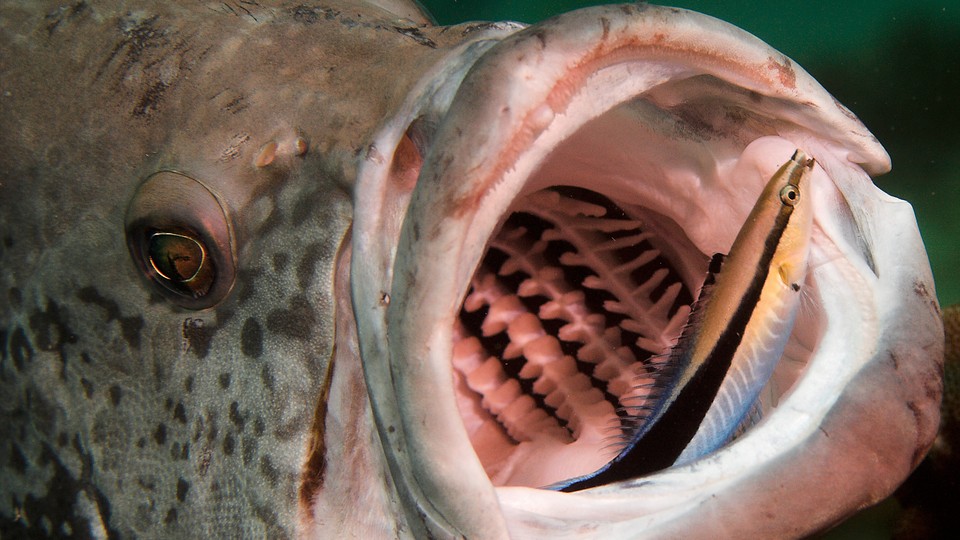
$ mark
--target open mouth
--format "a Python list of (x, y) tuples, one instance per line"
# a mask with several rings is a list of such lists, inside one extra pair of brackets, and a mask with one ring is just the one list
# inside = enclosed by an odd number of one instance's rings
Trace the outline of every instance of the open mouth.
[[(542, 189), (517, 198), (506, 212), (496, 233), (489, 241), (454, 325), (451, 361), (458, 409), (475, 452), (493, 485), (541, 487), (591, 473), (610, 461), (644, 425), (661, 389), (670, 386), (679, 373), (662, 368), (683, 327), (688, 323), (691, 308), (706, 271), (707, 257), (685, 235), (681, 225), (647, 208), (628, 194), (604, 196), (604, 186), (593, 184), (591, 189), (563, 185)], [(793, 335), (782, 367), (751, 409), (737, 436), (768, 414), (803, 369), (818, 338), (818, 330)], [(801, 327), (817, 330), (816, 306), (809, 306)]]
[[(596, 191), (562, 186), (537, 191), (515, 202), (497, 234), (490, 240), (457, 320), (452, 359), (459, 409), (477, 456), (495, 485), (541, 486), (591, 472), (607, 461), (638, 426), (666, 352), (687, 320), (696, 283), (686, 284), (666, 253), (674, 251), (683, 232), (667, 219), (632, 205), (624, 208)], [(659, 235), (652, 230), (670, 230)]]
[[(632, 7), (595, 9), (595, 28), (576, 15), (515, 34), (484, 54), (437, 117), (416, 103), (376, 142), (369, 174), (361, 173), (360, 191), (368, 197), (355, 223), (354, 292), (366, 377), (385, 454), (401, 497), (418, 510), (410, 517), (433, 530), (493, 537), (508, 529), (538, 531), (563, 523), (593, 523), (598, 515), (622, 524), (657, 513), (666, 524), (682, 509), (707, 504), (721, 489), (737, 489), (816, 430), (857, 368), (817, 355), (826, 348), (868, 351), (867, 337), (827, 331), (831, 309), (853, 325), (873, 324), (856, 305), (854, 287), (820, 298), (825, 283), (839, 284), (874, 264), (860, 234), (831, 216), (852, 214), (832, 179), (857, 163), (874, 173), (886, 167), (886, 156), (869, 134), (840, 143), (830, 137), (865, 132), (858, 122), (791, 62), (749, 36), (681, 11)], [(735, 435), (706, 459), (571, 495), (541, 488), (593, 472), (607, 464), (645, 420), (643, 413), (668, 370), (657, 369), (685, 326), (714, 252), (726, 254), (767, 180), (800, 146), (826, 165), (812, 173), (815, 224), (801, 307), (778, 365)], [(846, 143), (846, 161), (836, 161), (828, 153)], [(660, 16), (669, 17), (677, 36), (662, 32)], [(831, 261), (858, 258), (855, 272)], [(698, 49), (701, 38), (717, 45), (713, 51)], [(797, 105), (797, 89), (808, 92), (806, 105)], [(381, 152), (396, 147), (391, 159)], [(625, 21), (615, 18), (636, 9)]]

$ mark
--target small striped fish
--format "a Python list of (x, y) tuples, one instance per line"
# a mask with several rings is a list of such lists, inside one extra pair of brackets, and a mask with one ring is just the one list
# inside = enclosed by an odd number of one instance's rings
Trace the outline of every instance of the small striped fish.
[(726, 257), (715, 254), (691, 319), (660, 371), (656, 388), (652, 389), (653, 404), (639, 412), (641, 423), (619, 455), (599, 471), (557, 486), (563, 491), (574, 491), (641, 476), (675, 465), (691, 462), (713, 451), (731, 438), (748, 414), (782, 354), (794, 322), (799, 303), (801, 284), (805, 280), (812, 216), (808, 199), (800, 195), (807, 189), (806, 179), (815, 162), (798, 149), (787, 163), (781, 166), (764, 188)]

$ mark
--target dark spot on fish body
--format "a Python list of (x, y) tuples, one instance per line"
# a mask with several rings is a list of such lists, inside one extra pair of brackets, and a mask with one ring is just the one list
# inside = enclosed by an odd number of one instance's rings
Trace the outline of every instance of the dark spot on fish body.
[(218, 379), (219, 385), (221, 389), (226, 390), (230, 387), (231, 383), (231, 375), (228, 371), (227, 373), (221, 373)]
[(266, 455), (261, 457), (259, 468), (260, 475), (268, 480), (272, 487), (276, 487), (279, 480), (279, 472), (273, 464), (271, 459)]
[(241, 450), (242, 462), (245, 467), (249, 467), (252, 463), (258, 447), (257, 439), (252, 437), (244, 436), (241, 441)]
[(177, 522), (177, 512), (175, 508), (171, 507), (168, 511), (164, 519), (164, 525), (170, 525)]
[(185, 502), (187, 494), (190, 488), (190, 483), (181, 477), (178, 479), (176, 493), (176, 497), (179, 502)]
[(230, 406), (228, 416), (231, 421), (238, 429), (238, 430), (243, 431), (245, 423), (244, 415), (240, 414), (239, 405), (237, 401), (233, 401)]
[(273, 265), (275, 272), (279, 273), (283, 273), (286, 269), (289, 262), (289, 255), (284, 252), (278, 252), (273, 255)]
[(224, 437), (223, 444), (223, 450), (224, 454), (228, 456), (232, 456), (235, 450), (236, 442), (232, 434), (228, 434)]
[(110, 401), (113, 406), (116, 407), (119, 405), (122, 398), (122, 389), (117, 385), (112, 385), (108, 391)]
[(183, 424), (187, 424), (186, 412), (185, 407), (182, 402), (178, 402), (175, 407), (174, 410), (173, 418)]
[(184, 320), (182, 327), (182, 335), (188, 344), (188, 349), (192, 351), (198, 359), (206, 358), (209, 353), (212, 339), (216, 331), (216, 327), (207, 326), (205, 321), (201, 319), (188, 318)]
[(254, 358), (259, 358), (263, 352), (263, 339), (261, 326), (255, 318), (251, 317), (245, 321), (241, 331), (241, 349), (244, 355)]
[(314, 311), (304, 295), (298, 295), (292, 299), (289, 308), (272, 310), (267, 317), (267, 328), (272, 332), (299, 340), (306, 340), (310, 337), (312, 329), (316, 322)]
[(63, 364), (60, 376), (65, 377), (65, 372), (67, 357), (64, 347), (69, 344), (74, 344), (78, 342), (78, 337), (65, 323), (66, 316), (58, 303), (48, 298), (45, 311), (34, 311), (29, 318), (29, 325), (34, 335), (34, 344), (42, 351), (57, 351)]
[(157, 482), (155, 477), (151, 476), (144, 475), (140, 475), (137, 480), (138, 485), (148, 491), (155, 491)]
[(153, 437), (154, 440), (157, 445), (161, 446), (165, 444), (167, 436), (167, 428), (165, 424), (160, 422), (154, 432)]
[(317, 264), (323, 259), (324, 251), (323, 246), (318, 243), (313, 243), (306, 247), (301, 257), (301, 261), (297, 268), (298, 283), (301, 289), (305, 289), (309, 286), (311, 279), (315, 274)]
[(18, 326), (9, 339), (9, 347), (11, 356), (15, 367), (17, 371), (23, 371), (25, 366), (33, 360), (34, 350), (30, 341), (22, 327)]
[(80, 383), (84, 393), (85, 397), (88, 399), (92, 398), (93, 393), (94, 389), (92, 382), (87, 379), (82, 377), (80, 380)]
[(188, 461), (190, 456), (190, 444), (191, 443), (187, 442), (178, 448), (177, 445), (172, 446), (171, 450), (172, 458), (176, 460), (177, 459), (184, 461)]

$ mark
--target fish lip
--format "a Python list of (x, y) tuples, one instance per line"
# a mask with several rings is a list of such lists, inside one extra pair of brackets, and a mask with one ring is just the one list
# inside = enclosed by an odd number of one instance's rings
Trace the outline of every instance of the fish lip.
[[(786, 434), (768, 427), (704, 460), (632, 481), (573, 495), (524, 488), (494, 488), (476, 459), (454, 404), (449, 357), (453, 319), (488, 238), (547, 150), (523, 164), (533, 144), (554, 122), (537, 107), (550, 102), (554, 117), (567, 111), (551, 86), (573, 66), (618, 55), (617, 62), (631, 61), (613, 45), (627, 38), (638, 52), (635, 62), (652, 62), (657, 50), (669, 50), (668, 60), (728, 82), (777, 104), (779, 134), (815, 156), (825, 167), (849, 213), (857, 214), (856, 204), (887, 205), (891, 219), (882, 225), (863, 215), (853, 215), (854, 229), (895, 230), (918, 263), (896, 268), (889, 244), (877, 242), (866, 247), (881, 267), (872, 269), (851, 237), (850, 224), (825, 213), (816, 216), (823, 235), (821, 260), (838, 257), (845, 265), (825, 264), (815, 271), (822, 286), (831, 286), (855, 276), (868, 288), (849, 293), (845, 302), (827, 301), (832, 320), (858, 320), (875, 331), (850, 353), (834, 383), (864, 376), (875, 387), (888, 388), (894, 375), (907, 382), (903, 395), (916, 409), (916, 441), (884, 450), (892, 456), (883, 487), (843, 499), (830, 512), (781, 521), (782, 530), (811, 530), (831, 522), (843, 508), (862, 506), (890, 490), (912, 468), (898, 457), (929, 445), (936, 425), (936, 326), (935, 309), (930, 309), (932, 282), (909, 205), (894, 203), (870, 185), (866, 174), (888, 170), (889, 158), (869, 132), (804, 72), (752, 36), (708, 17), (670, 8), (631, 6), (587, 8), (518, 32), (487, 53), (464, 81), (432, 144), (409, 206), (391, 209), (405, 217), (395, 253), (360, 216), (384, 210), (358, 206), (353, 279), (364, 368), (385, 453), (402, 498), (417, 509), (409, 515), (435, 534), (485, 538), (589, 526), (608, 534), (635, 533), (639, 523), (651, 532), (682, 532), (674, 519), (697, 507), (723, 508), (716, 495), (739, 494), (742, 500), (756, 500), (765, 489), (785, 493), (761, 476), (779, 466), (795, 487), (810, 485), (783, 463), (790, 458), (809, 463), (810, 455), (829, 455), (831, 445), (816, 434), (843, 424), (844, 415), (857, 408), (862, 391), (845, 385), (834, 401), (790, 409), (805, 429), (794, 431), (787, 451), (776, 451)], [(915, 316), (915, 329), (930, 327), (921, 340), (891, 331), (891, 322), (906, 312)], [(910, 372), (875, 367), (893, 350), (915, 360)], [(520, 133), (506, 151), (503, 140), (464, 130), (480, 121), (491, 132)], [(805, 378), (790, 399), (815, 389), (816, 378)], [(838, 323), (825, 337), (841, 339), (850, 326)], [(765, 448), (762, 468), (743, 454)], [(929, 291), (926, 299), (900, 291), (908, 285)], [(832, 365), (823, 348), (810, 365)], [(534, 74), (541, 83), (533, 89), (524, 79)], [(699, 43), (714, 43), (712, 51), (704, 51)], [(430, 400), (423, 399), (423, 388), (430, 388)], [(364, 189), (363, 171), (358, 194)]]

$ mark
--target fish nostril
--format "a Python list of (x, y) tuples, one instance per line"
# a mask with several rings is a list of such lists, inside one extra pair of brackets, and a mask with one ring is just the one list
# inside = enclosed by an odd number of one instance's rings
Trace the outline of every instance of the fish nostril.
[[(455, 374), (461, 381), (461, 410), (479, 456), (495, 484), (524, 483), (501, 471), (505, 455), (522, 445), (580, 445), (584, 452), (609, 458), (607, 446), (634, 429), (635, 418), (651, 388), (641, 385), (688, 315), (693, 295), (655, 245), (658, 239), (644, 231), (642, 222), (604, 195), (581, 188), (557, 187), (532, 194), (515, 203), (510, 215), (490, 243), (459, 314), (453, 358)], [(553, 479), (539, 478), (527, 485), (545, 485)], [(496, 429), (500, 439), (488, 435)]]

